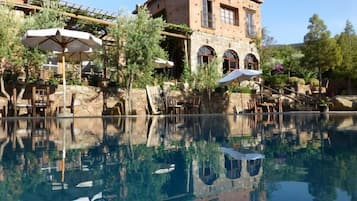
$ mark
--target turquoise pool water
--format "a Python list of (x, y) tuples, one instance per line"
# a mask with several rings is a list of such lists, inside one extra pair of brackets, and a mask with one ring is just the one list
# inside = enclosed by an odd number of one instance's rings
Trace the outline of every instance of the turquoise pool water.
[(298, 113), (293, 114), (249, 115), (227, 116), (223, 115), (127, 117), (56, 119), (0, 119), (0, 200), (13, 201), (55, 201), (59, 200), (94, 201), (113, 200), (136, 201), (184, 200), (211, 201), (226, 200), (255, 201), (357, 201), (357, 116), (350, 114), (331, 114), (327, 115)]

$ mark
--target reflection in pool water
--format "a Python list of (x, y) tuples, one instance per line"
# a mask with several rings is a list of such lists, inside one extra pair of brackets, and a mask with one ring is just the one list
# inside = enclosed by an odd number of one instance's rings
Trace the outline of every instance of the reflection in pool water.
[(356, 116), (348, 114), (325, 115), (313, 114), (273, 114), (269, 115), (248, 115), (230, 116), (218, 115), (202, 116), (164, 116), (109, 118), (39, 119), (0, 119), (0, 200), (36, 200), (40, 201), (71, 200), (125, 200), (129, 201), (146, 200), (236, 200), (251, 201), (303, 200), (340, 201), (357, 199), (357, 137)]

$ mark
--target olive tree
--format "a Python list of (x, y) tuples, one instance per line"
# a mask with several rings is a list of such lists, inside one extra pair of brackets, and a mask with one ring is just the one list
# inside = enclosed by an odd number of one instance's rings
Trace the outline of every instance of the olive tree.
[[(21, 36), (28, 30), (33, 29), (45, 29), (50, 28), (65, 27), (64, 17), (60, 13), (60, 8), (58, 2), (54, 1), (44, 1), (43, 9), (29, 16), (26, 16), (22, 27), (20, 32)], [(24, 53), (23, 59), (24, 59), (23, 64), (27, 66), (30, 78), (37, 80), (36, 72), (40, 72), (39, 71), (42, 65), (46, 60), (47, 56), (50, 52), (39, 50), (35, 48), (26, 48), (23, 53)]]
[(0, 5), (0, 17), (1, 21), (0, 26), (0, 78), (1, 91), (4, 96), (10, 101), (10, 96), (5, 89), (4, 84), (4, 76), (8, 78), (7, 83), (10, 84), (13, 78), (15, 73), (19, 71), (22, 65), (23, 61), (23, 56), (24, 48), (19, 38), (20, 34), (20, 30), (22, 25), (21, 16), (17, 13), (12, 11), (10, 7)]
[[(59, 25), (61, 20), (55, 12), (49, 8), (53, 6), (49, 4), (44, 9), (32, 15), (24, 16), (18, 11), (14, 10), (12, 7), (5, 5), (0, 6), (0, 16), (1, 20), (0, 27), (0, 56), (1, 60), (0, 69), (0, 78), (1, 92), (8, 100), (9, 106), (14, 103), (9, 94), (5, 89), (4, 80), (6, 80), (7, 85), (15, 87), (18, 83), (18, 76), (24, 77), (25, 73), (25, 66), (30, 67), (26, 70), (29, 72), (38, 72), (38, 69), (46, 59), (42, 51), (31, 48), (25, 48), (21, 42), (21, 38), (26, 30), (30, 29), (54, 27)], [(26, 87), (25, 87), (28, 80), (26, 76), (25, 82), (21, 82), (21, 90), (18, 94), (14, 94), (17, 98), (17, 100), (21, 99), (25, 91)]]
[(160, 43), (163, 39), (161, 33), (164, 28), (164, 21), (160, 18), (152, 18), (145, 6), (138, 9), (138, 13), (135, 17), (119, 16), (117, 20), (117, 24), (111, 29), (111, 35), (113, 35), (115, 39), (115, 48), (110, 49), (116, 53), (114, 53), (117, 63), (118, 68), (116, 68), (122, 72), (118, 73), (123, 75), (125, 84), (127, 91), (127, 113), (133, 113), (131, 102), (132, 95), (131, 94), (133, 86), (142, 87), (153, 82), (154, 63), (155, 57), (167, 58), (164, 50), (160, 47)]
[(220, 66), (219, 62), (217, 58), (214, 58), (214, 59), (206, 64), (201, 65), (196, 75), (195, 74), (196, 80), (196, 87), (199, 91), (203, 91), (207, 92), (209, 102), (211, 99), (211, 95), (214, 90), (218, 85), (218, 81), (220, 77), (219, 71), (218, 70)]

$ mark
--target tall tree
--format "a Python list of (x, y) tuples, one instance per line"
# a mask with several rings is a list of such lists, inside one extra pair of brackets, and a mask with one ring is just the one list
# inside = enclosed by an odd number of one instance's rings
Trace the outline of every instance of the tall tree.
[[(21, 43), (21, 38), (27, 29), (43, 28), (54, 27), (58, 25), (61, 21), (57, 14), (51, 9), (54, 5), (54, 2), (50, 4), (47, 4), (43, 10), (38, 12), (33, 15), (27, 16), (23, 20), (23, 16), (19, 15), (10, 7), (4, 6), (0, 6), (0, 16), (1, 20), (0, 27), (0, 57), (1, 61), (0, 68), (0, 80), (1, 92), (7, 97), (9, 104), (14, 104), (4, 86), (4, 80), (8, 85), (13, 84), (17, 84), (17, 76), (25, 74), (23, 67), (28, 66), (33, 73), (38, 72), (38, 68), (41, 67), (45, 58), (40, 50), (25, 48)], [(17, 95), (17, 100), (21, 99), (25, 91), (25, 85), (22, 85), (21, 90)], [(2, 73), (6, 70), (6, 76)], [(45, 1), (49, 3), (49, 0)]]
[(321, 91), (322, 73), (323, 73), (329, 70), (332, 70), (342, 62), (341, 50), (337, 45), (336, 40), (330, 37), (330, 33), (327, 29), (327, 27), (317, 14), (314, 14), (309, 20), (308, 28), (309, 32), (304, 36), (304, 43), (302, 48), (302, 52), (304, 56), (302, 58), (302, 62), (306, 67), (317, 71), (319, 75), (319, 91), (321, 95)]
[(45, 0), (47, 1), (43, 1), (43, 6), (42, 4), (43, 9), (25, 18), (25, 22), (23, 27), (22, 30), (23, 34), (26, 30), (31, 29), (39, 29), (52, 28), (63, 27), (65, 26), (64, 17), (61, 13), (61, 8), (58, 2), (57, 1), (53, 1)]
[(255, 41), (256, 46), (260, 56), (260, 62), (263, 67), (270, 64), (267, 63), (269, 63), (273, 55), (274, 50), (273, 46), (276, 42), (274, 38), (273, 37), (268, 35), (268, 30), (265, 28), (263, 28), (262, 31), (261, 38), (257, 38)]
[[(64, 18), (59, 12), (61, 9), (59, 3), (56, 1), (51, 1), (47, 0), (43, 2), (43, 9), (37, 12), (32, 15), (26, 17), (20, 32), (21, 36), (29, 29), (43, 29), (61, 27), (65, 27)], [(26, 48), (23, 52), (24, 65), (27, 65), (29, 74), (28, 76), (32, 76), (35, 81), (37, 79), (36, 75), (39, 71), (46, 59), (49, 52), (39, 50), (35, 48)]]
[[(11, 79), (17, 75), (15, 73), (19, 71), (22, 66), (24, 48), (19, 39), (20, 31), (22, 24), (21, 17), (11, 10), (11, 8), (6, 6), (0, 5), (0, 17), (1, 21), (0, 26), (0, 61), (1, 59), (0, 68), (0, 80), (1, 92), (10, 102), (10, 97), (9, 93), (5, 90), (4, 79), (8, 85), (13, 80)], [(7, 72), (6, 75), (8, 76), (4, 76), (5, 72)]]
[(22, 22), (21, 17), (14, 12), (9, 7), (5, 6), (0, 6), (0, 16), (1, 20), (0, 27), (0, 58), (6, 59), (8, 63), (12, 68), (7, 70), (16, 70), (21, 64), (22, 55), (23, 47), (19, 38), (20, 34), (21, 36), (20, 30), (23, 23)]
[(343, 61), (338, 67), (337, 70), (338, 74), (345, 76), (348, 80), (348, 93), (351, 94), (351, 80), (355, 78), (357, 78), (357, 36), (354, 30), (353, 26), (350, 21), (346, 21), (346, 25), (344, 31), (338, 36), (337, 37), (337, 42), (339, 46), (341, 49)]
[[(127, 90), (127, 112), (132, 114), (131, 97), (131, 93), (133, 85), (141, 87), (152, 83), (155, 57), (166, 58), (166, 54), (160, 46), (160, 42), (164, 39), (161, 33), (164, 27), (164, 21), (160, 18), (152, 18), (146, 7), (139, 8), (137, 16), (133, 18), (123, 17), (118, 17), (117, 24), (111, 31), (113, 36), (115, 36), (117, 44), (117, 59), (124, 55), (125, 61), (125, 68), (121, 68), (124, 76)], [(119, 61), (117, 65), (121, 65)]]
[(196, 86), (198, 90), (207, 92), (209, 102), (211, 99), (211, 95), (214, 90), (218, 85), (218, 81), (220, 77), (219, 71), (218, 70), (220, 66), (219, 63), (220, 63), (217, 58), (215, 58), (207, 64), (200, 66), (199, 70), (197, 73), (196, 78), (196, 82), (197, 80)]

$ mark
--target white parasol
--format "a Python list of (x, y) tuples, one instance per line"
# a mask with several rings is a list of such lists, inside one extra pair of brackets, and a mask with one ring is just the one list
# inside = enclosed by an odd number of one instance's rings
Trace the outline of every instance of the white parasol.
[[(249, 80), (262, 74), (262, 71), (258, 70), (246, 69), (236, 69), (229, 73), (218, 81), (220, 85), (227, 85), (231, 83), (232, 81), (236, 80), (240, 82), (240, 83), (243, 81)], [(241, 95), (241, 107), (243, 107), (243, 103), (242, 92)]]
[(102, 41), (91, 34), (86, 32), (70, 30), (65, 29), (61, 28), (52, 28), (50, 29), (28, 30), (24, 35), (22, 39), (22, 43), (27, 46), (47, 51), (56, 51), (62, 53), (62, 59), (63, 79), (64, 101), (63, 106), (65, 112), (66, 104), (66, 89), (65, 66), (65, 53), (75, 53), (88, 51), (92, 48), (97, 48), (102, 45)]
[(250, 150), (245, 150), (243, 149), (239, 151), (232, 149), (234, 148), (221, 147), (222, 152), (226, 154), (228, 154), (233, 158), (237, 160), (253, 160), (264, 159), (265, 157), (264, 155)]
[(174, 62), (170, 61), (160, 58), (155, 58), (154, 63), (155, 63), (155, 67), (156, 69), (165, 68), (172, 68), (174, 66)]
[(224, 77), (219, 80), (218, 82), (223, 85), (228, 84), (233, 81), (236, 80), (240, 82), (244, 81), (245, 80), (249, 80), (254, 77), (258, 76), (262, 74), (262, 71), (257, 70), (245, 69), (235, 69)]

